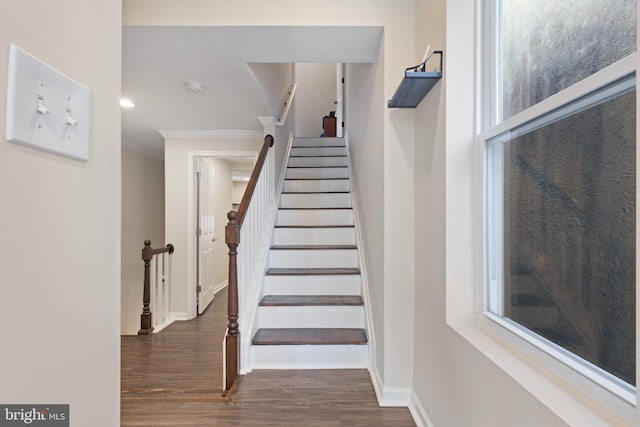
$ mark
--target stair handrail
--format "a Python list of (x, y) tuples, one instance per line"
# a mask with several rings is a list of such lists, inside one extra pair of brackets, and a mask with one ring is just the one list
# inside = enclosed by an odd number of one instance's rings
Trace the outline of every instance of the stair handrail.
[(285, 123), (290, 109), (293, 102), (294, 97), (297, 85), (296, 83), (291, 83), (288, 90), (288, 93), (284, 102), (284, 107), (281, 115), (279, 120), (274, 124), (277, 126), (283, 126)]
[(155, 249), (151, 247), (151, 241), (148, 239), (144, 241), (144, 246), (141, 257), (144, 262), (143, 300), (143, 310), (141, 316), (141, 327), (137, 335), (147, 335), (152, 334), (154, 328), (152, 325), (152, 314), (150, 308), (151, 293), (150, 290), (150, 265), (151, 261), (155, 255), (165, 253), (173, 254), (175, 249), (173, 244), (169, 243), (164, 247)]
[(225, 381), (225, 392), (229, 391), (238, 377), (240, 358), (240, 335), (238, 319), (239, 310), (238, 291), (237, 248), (240, 242), (240, 234), (241, 228), (267, 157), (269, 149), (274, 145), (274, 139), (272, 135), (266, 135), (263, 145), (238, 209), (230, 211), (227, 216), (229, 221), (225, 228), (225, 241), (229, 249), (228, 307), (228, 330), (225, 339), (225, 364), (226, 368)]

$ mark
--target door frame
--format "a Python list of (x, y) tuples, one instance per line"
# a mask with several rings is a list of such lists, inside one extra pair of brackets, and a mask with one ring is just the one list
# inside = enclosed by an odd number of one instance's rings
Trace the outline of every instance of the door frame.
[(345, 104), (345, 63), (337, 63), (336, 66), (336, 134), (337, 137), (344, 137), (345, 131), (343, 124), (345, 123)]
[[(197, 167), (197, 159), (204, 157), (238, 157), (253, 158), (256, 162), (258, 154), (254, 151), (226, 151), (204, 150), (190, 150), (187, 154), (187, 244), (186, 252), (187, 260), (186, 294), (187, 310), (187, 319), (192, 319), (197, 317), (196, 268), (197, 263), (196, 236), (197, 218), (196, 220), (197, 211), (196, 207), (197, 199), (197, 181), (196, 177)], [(221, 224), (227, 225), (227, 219), (223, 218)]]

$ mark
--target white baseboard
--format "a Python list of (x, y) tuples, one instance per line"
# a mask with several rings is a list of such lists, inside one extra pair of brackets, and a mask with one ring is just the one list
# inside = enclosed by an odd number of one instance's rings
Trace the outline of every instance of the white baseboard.
[(228, 286), (228, 280), (225, 280), (214, 287), (214, 295)]
[(181, 320), (187, 320), (186, 313), (181, 313), (171, 312), (167, 318), (167, 320), (159, 325), (155, 326), (154, 329), (153, 333), (158, 333), (167, 327), (171, 325), (174, 321)]
[(190, 320), (186, 312), (171, 312), (170, 315), (171, 322), (176, 321), (183, 321)]
[(412, 390), (410, 395), (410, 399), (409, 410), (413, 418), (416, 423), (417, 427), (434, 427), (434, 426), (422, 404), (413, 390)]
[(384, 407), (409, 407), (410, 403), (411, 388), (407, 387), (395, 387), (385, 386), (381, 376), (375, 366), (371, 366), (370, 369), (370, 373), (374, 387), (379, 406)]

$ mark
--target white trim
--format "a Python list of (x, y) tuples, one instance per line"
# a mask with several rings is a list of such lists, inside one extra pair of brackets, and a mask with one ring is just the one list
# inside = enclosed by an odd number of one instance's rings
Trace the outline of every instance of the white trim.
[(262, 131), (256, 130), (159, 130), (158, 132), (166, 139), (262, 139), (263, 137)]
[(409, 410), (413, 418), (416, 423), (417, 427), (434, 427), (434, 424), (431, 420), (415, 392), (412, 390), (410, 395), (410, 399)]
[(375, 366), (374, 362), (374, 358), (376, 347), (373, 319), (373, 315), (370, 300), (371, 300), (369, 291), (367, 269), (366, 258), (364, 253), (366, 248), (360, 224), (362, 223), (358, 208), (359, 204), (354, 185), (353, 169), (349, 146), (348, 134), (345, 129), (343, 140), (344, 139), (347, 160), (349, 179), (351, 189), (352, 205), (356, 241), (356, 245), (359, 249), (358, 252), (361, 283), (361, 289), (362, 297), (365, 309), (365, 321), (370, 355), (369, 366)]
[(579, 357), (548, 340), (543, 337), (539, 336), (527, 328), (516, 323), (506, 318), (498, 316), (490, 312), (483, 312), (485, 316), (502, 327), (543, 351), (607, 390), (612, 393), (618, 396), (631, 405), (635, 405), (636, 397), (633, 387), (616, 378), (604, 370)]
[(184, 321), (189, 320), (187, 313), (183, 312), (171, 312), (170, 315), (170, 319), (171, 317), (172, 321)]
[[(240, 360), (241, 362), (239, 371), (240, 375), (245, 375), (252, 372), (252, 365), (250, 360), (251, 348), (251, 340), (243, 340), (241, 339), (240, 344), (240, 352), (241, 356)], [(241, 334), (241, 338), (244, 337)]]
[(384, 407), (409, 407), (411, 392), (411, 387), (397, 387), (385, 386), (383, 380), (376, 367), (371, 367), (370, 365), (369, 370), (370, 374), (378, 402), (379, 406)]
[(535, 348), (520, 340), (515, 340), (513, 334), (480, 313), (476, 323), (449, 323), (453, 330), (532, 395), (567, 424), (573, 426), (619, 426), (634, 425), (636, 413), (635, 407), (592, 383), (583, 376), (568, 368), (556, 359)]
[(280, 196), (284, 184), (288, 162), (289, 157), (294, 139), (293, 131), (291, 132), (288, 139), (287, 147), (285, 151), (284, 159), (281, 171), (276, 189), (276, 193), (274, 193), (278, 196), (274, 198), (276, 207), (279, 206)]
[(275, 126), (275, 122), (273, 117), (257, 117), (258, 121), (260, 121), (260, 122), (263, 127), (263, 137), (269, 134), (271, 134), (275, 137)]
[(499, 124), (487, 130), (480, 135), (481, 140), (489, 140), (504, 133), (517, 128), (542, 116), (559, 109), (562, 107), (605, 87), (634, 73), (637, 60), (635, 51), (634, 53), (578, 82), (517, 114), (511, 117)]
[[(486, 217), (483, 233), (483, 240), (486, 246), (481, 256), (487, 263), (484, 267), (487, 273), (484, 282), (486, 308), (480, 308), (484, 315), (499, 325), (537, 349), (526, 349), (530, 353), (541, 351), (556, 359), (570, 369), (582, 375), (600, 387), (632, 405), (636, 404), (636, 389), (618, 379), (584, 359), (567, 351), (525, 328), (502, 317), (504, 308), (503, 295), (504, 283), (502, 275), (504, 263), (503, 244), (504, 240), (503, 187), (502, 143), (571, 115), (587, 109), (634, 89), (635, 85), (635, 72), (628, 67), (635, 67), (635, 53), (620, 61), (622, 65), (608, 68), (578, 83), (579, 89), (559, 92), (563, 96), (555, 98), (550, 104), (544, 101), (516, 116), (517, 120), (508, 120), (485, 133), (479, 139), (479, 145), (491, 144), (491, 148), (485, 147), (486, 168), (484, 172), (485, 187), (483, 193), (483, 203), (487, 211), (480, 213)], [(562, 378), (571, 377), (569, 373), (559, 369), (556, 373)], [(529, 110), (536, 110), (536, 116), (532, 117)], [(551, 110), (537, 108), (542, 104)], [(495, 134), (496, 128), (503, 129), (501, 133)], [(516, 126), (515, 128), (504, 128), (508, 124)], [(628, 62), (632, 56), (634, 63)], [(489, 135), (495, 135), (488, 139), (484, 139)], [(607, 77), (615, 80), (606, 81)]]
[(377, 369), (374, 365), (370, 364), (369, 368), (368, 368), (376, 396), (379, 406), (383, 406), (381, 404), (383, 394), (382, 392), (384, 385), (384, 383)]
[(170, 325), (175, 321), (170, 315), (165, 322), (158, 325), (155, 325), (153, 331), (154, 335), (156, 333), (162, 332), (161, 331)]
[(165, 329), (169, 326), (176, 321), (184, 321), (188, 320), (186, 313), (180, 312), (170, 312), (168, 316), (167, 315), (168, 320), (165, 322), (161, 324), (154, 327), (153, 333), (158, 333)]
[(216, 294), (228, 286), (228, 280), (225, 280), (214, 287), (214, 295)]
[[(481, 133), (476, 142), (479, 156), (478, 161), (481, 176), (479, 213), (481, 238), (478, 255), (480, 292), (478, 321), (481, 330), (492, 335), (498, 334), (508, 345), (518, 349), (535, 364), (548, 369), (561, 381), (574, 387), (590, 399), (603, 405), (623, 417), (628, 417), (629, 405), (636, 405), (635, 387), (628, 386), (603, 370), (503, 317), (502, 285), (503, 258), (503, 186), (502, 143), (592, 107), (635, 88), (635, 74), (638, 57), (635, 52), (626, 57), (513, 116), (496, 125), (497, 117), (487, 117), (492, 111), (481, 111), (501, 104), (494, 77), (498, 71), (493, 63), (500, 46), (491, 46), (492, 33), (497, 34), (494, 20), (499, 12), (493, 2), (488, 2), (488, 9), (483, 16), (487, 25), (480, 25), (486, 39), (477, 45), (487, 51), (485, 57), (491, 64), (477, 65), (480, 70), (491, 75), (480, 78), (489, 94), (483, 98), (493, 98), (489, 105), (480, 101), (476, 103), (479, 109), (478, 120), (484, 127), (495, 125)], [(487, 143), (494, 143), (488, 148)]]

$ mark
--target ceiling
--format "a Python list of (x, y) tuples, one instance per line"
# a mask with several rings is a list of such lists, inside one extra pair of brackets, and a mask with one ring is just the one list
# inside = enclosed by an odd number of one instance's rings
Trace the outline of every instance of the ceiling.
[[(281, 101), (280, 97), (268, 96), (264, 86), (269, 80), (269, 75), (283, 70), (283, 64), (314, 62), (372, 63), (376, 61), (382, 36), (382, 27), (198, 27), (124, 26), (123, 30), (122, 95), (135, 103), (135, 108), (122, 110), (122, 145), (163, 158), (164, 141), (158, 130), (213, 131), (243, 130), (261, 132), (262, 128), (256, 117), (278, 117)], [(186, 89), (184, 82), (189, 80), (201, 82), (206, 87), (200, 92), (193, 92)]]

